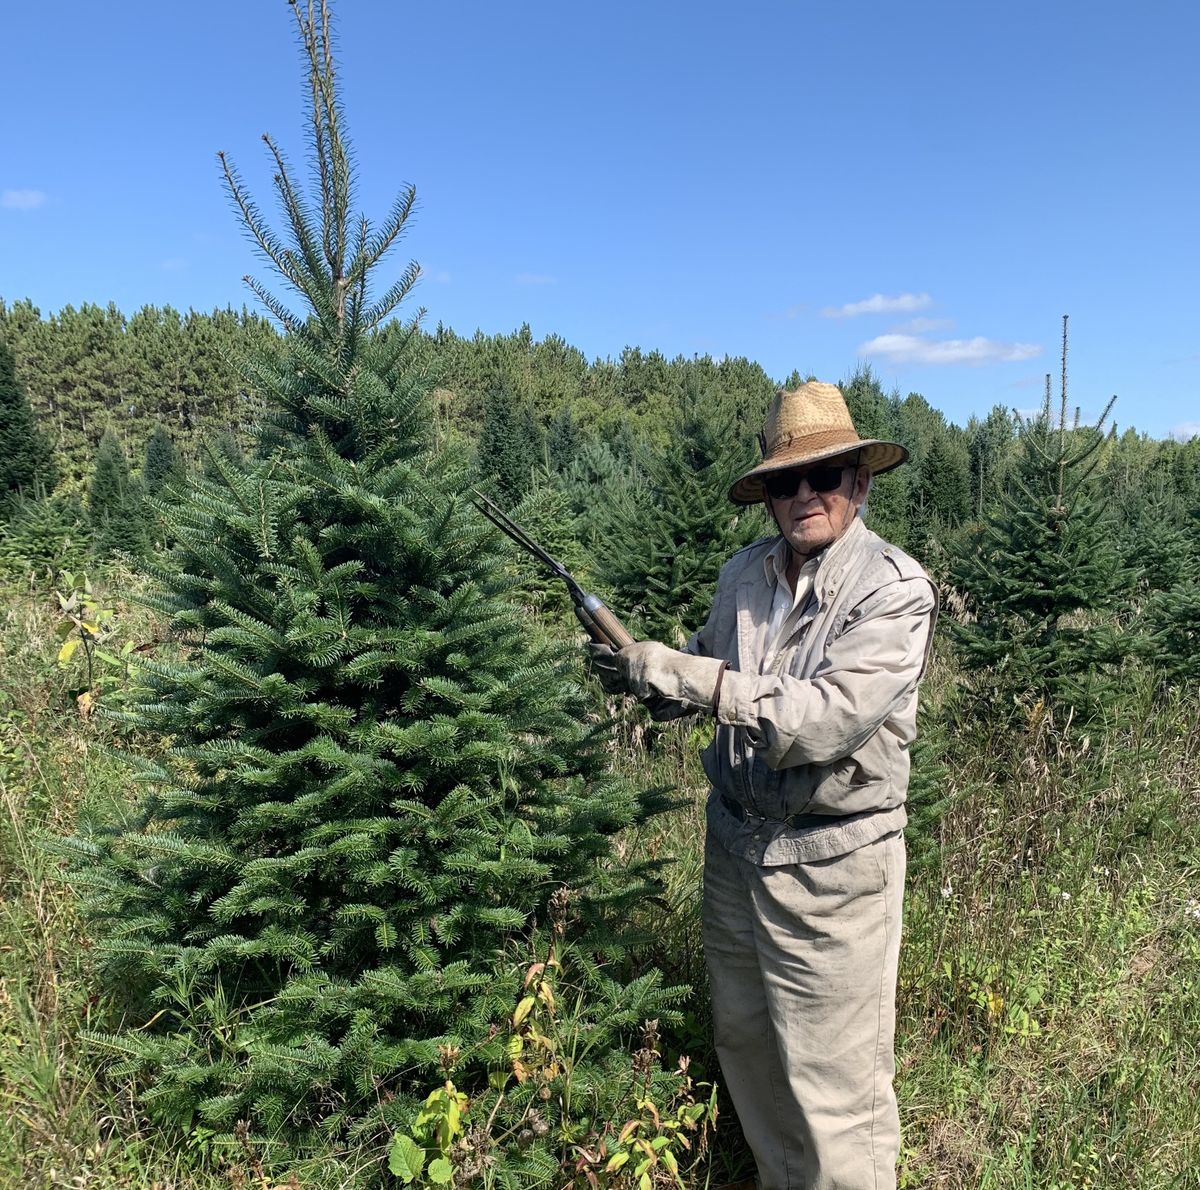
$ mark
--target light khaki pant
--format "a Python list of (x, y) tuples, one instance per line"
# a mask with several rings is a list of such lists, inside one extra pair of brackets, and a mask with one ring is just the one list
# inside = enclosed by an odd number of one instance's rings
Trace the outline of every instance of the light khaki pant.
[(723, 1076), (756, 1162), (761, 1190), (894, 1190), (899, 1143), (899, 1119), (893, 1090), (895, 998), (905, 863), (904, 837), (898, 833), (834, 859), (776, 867), (760, 867), (736, 858), (711, 839), (705, 844), (704, 943), (713, 999), (716, 1045)]

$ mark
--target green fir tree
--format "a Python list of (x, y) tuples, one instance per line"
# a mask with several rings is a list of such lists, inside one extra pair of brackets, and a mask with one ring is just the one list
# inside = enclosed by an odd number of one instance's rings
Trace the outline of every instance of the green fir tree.
[[(242, 469), (245, 464), (245, 455), (240, 442), (234, 432), (227, 428), (222, 428), (204, 439), (201, 445), (201, 470), (206, 478), (220, 483), (224, 472), (229, 466), (236, 470)], [(272, 438), (265, 453), (276, 445)]]
[(99, 443), (89, 484), (87, 509), (94, 555), (102, 561), (118, 554), (136, 559), (143, 557), (147, 549), (146, 513), (139, 484), (131, 475), (123, 446), (114, 433), (106, 430)]
[(1018, 458), (1010, 486), (953, 568), (954, 580), (966, 598), (969, 617), (953, 626), (954, 639), (973, 685), (982, 715), (1004, 719), (1018, 703), (1028, 709), (1039, 700), (1062, 714), (1092, 715), (1110, 702), (1112, 691), (1107, 675), (1129, 650), (1127, 639), (1115, 629), (1114, 615), (1130, 586), (1092, 476), (1107, 437), (1102, 430), (1113, 401), (1093, 427), (1068, 426), (1066, 396), (1066, 322), (1064, 318), (1062, 398), (1057, 419), (1051, 413), (1049, 375), (1041, 417), (1023, 427)]
[(50, 442), (37, 426), (27, 393), (18, 380), (14, 353), (4, 340), (0, 338), (0, 496), (19, 493), (30, 496), (49, 491), (54, 486), (56, 475)]
[(616, 498), (607, 510), (604, 531), (597, 535), (597, 569), (621, 616), (627, 615), (644, 635), (678, 646), (703, 624), (711, 605), (720, 568), (735, 551), (772, 529), (757, 509), (737, 507), (726, 495), (737, 476), (752, 464), (753, 446), (739, 435), (734, 413), (717, 389), (702, 386), (694, 375), (687, 376), (679, 414), (668, 428), (664, 446), (646, 452), (641, 460), (642, 482)]
[(161, 424), (156, 424), (147, 442), (141, 477), (143, 486), (148, 495), (156, 497), (168, 486), (180, 483), (186, 477), (183, 463), (171, 437)]
[[(501, 1123), (531, 1108), (592, 1111), (610, 1083), (609, 1059), (624, 1032), (666, 1007), (657, 972), (621, 979), (628, 918), (646, 897), (654, 863), (616, 864), (610, 836), (666, 806), (661, 793), (640, 793), (608, 775), (600, 740), (589, 731), (580, 676), (511, 601), (501, 540), (464, 497), (469, 480), (462, 460), (429, 451), (431, 382), (412, 321), (404, 333), (376, 334), (418, 278), (415, 264), (376, 295), (376, 267), (405, 231), (415, 194), (406, 189), (378, 228), (352, 217), (352, 174), (336, 92), (326, 3), (295, 8), (310, 69), (315, 198), (302, 196), (276, 143), (267, 137), (288, 235), (272, 232), (228, 162), (227, 185), (261, 251), (309, 307), (297, 315), (256, 281), (253, 289), (287, 331), (282, 350), (251, 361), (247, 376), (265, 404), (270, 453), (235, 466), (214, 451), (212, 478), (201, 477), (175, 517), (171, 552), (151, 569), (160, 585), (156, 601), (182, 643), (181, 653), (141, 664), (142, 693), (122, 716), (145, 737), (163, 740), (163, 754), (130, 761), (149, 790), (137, 811), (70, 842), (76, 886), (86, 890), (106, 986), (121, 993), (128, 1026), (93, 1035), (124, 1075), (139, 1075), (142, 1101), (160, 1120), (227, 1133), (241, 1119), (265, 1134), (373, 1135), (407, 1123), (426, 1092), (452, 1074), (484, 1121), (494, 1107)], [(565, 917), (584, 961), (581, 1049), (542, 1082), (515, 1080), (511, 1020), (531, 954), (545, 958), (549, 921)], [(533, 1185), (511, 1173), (500, 1184)]]
[(55, 493), (39, 498), (17, 496), (12, 499), (11, 512), (7, 522), (0, 522), (0, 563), (8, 570), (21, 573), (38, 572), (43, 578), (54, 579), (61, 570), (77, 571), (85, 568), (89, 557), (90, 537), (87, 518), (75, 493)]
[(477, 466), (483, 483), (496, 503), (512, 508), (530, 491), (532, 473), (542, 465), (544, 453), (543, 437), (528, 403), (518, 400), (507, 385), (502, 384), (488, 393), (485, 403), (483, 425), (479, 441)]

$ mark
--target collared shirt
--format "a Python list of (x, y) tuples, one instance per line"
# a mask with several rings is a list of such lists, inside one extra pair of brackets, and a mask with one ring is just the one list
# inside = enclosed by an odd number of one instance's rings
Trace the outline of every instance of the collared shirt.
[(788, 582), (786, 572), (791, 554), (787, 541), (781, 536), (774, 546), (763, 559), (764, 574), (768, 585), (773, 588), (774, 594), (767, 628), (766, 639), (768, 652), (773, 656), (787, 619), (793, 611), (804, 606), (811, 594), (821, 555), (810, 558), (800, 569), (794, 592)]
[[(708, 827), (714, 838), (733, 853), (762, 866), (819, 860), (846, 853), (903, 827), (909, 764), (908, 749), (915, 735), (917, 685), (924, 668), (937, 607), (936, 591), (918, 563), (856, 521), (816, 561), (815, 572), (806, 577), (807, 594), (780, 592), (786, 545), (780, 537), (762, 540), (735, 555), (722, 571), (708, 622), (689, 642), (687, 651), (730, 661), (722, 683), (715, 738), (701, 759), (714, 791), (708, 806)], [(777, 604), (784, 615), (777, 631), (772, 627)]]

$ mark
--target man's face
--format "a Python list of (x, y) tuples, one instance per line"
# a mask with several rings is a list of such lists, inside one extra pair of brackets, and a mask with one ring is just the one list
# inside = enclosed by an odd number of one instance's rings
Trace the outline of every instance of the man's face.
[[(865, 499), (869, 485), (869, 471), (851, 463), (835, 460), (767, 476), (767, 505), (781, 532), (795, 553), (807, 557), (833, 543), (850, 527)], [(810, 475), (818, 489), (826, 487), (833, 479), (832, 470), (841, 470), (836, 485), (828, 490), (814, 490)], [(794, 495), (786, 495), (794, 487)]]

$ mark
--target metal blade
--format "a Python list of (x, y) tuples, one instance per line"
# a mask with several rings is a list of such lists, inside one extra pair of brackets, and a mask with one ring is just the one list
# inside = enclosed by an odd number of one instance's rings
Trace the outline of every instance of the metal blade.
[(476, 507), (487, 519), (507, 536), (553, 571), (560, 579), (567, 583), (573, 598), (581, 601), (585, 595), (579, 584), (565, 567), (550, 555), (530, 537), (526, 531), (483, 494), (475, 489), (471, 489)]

